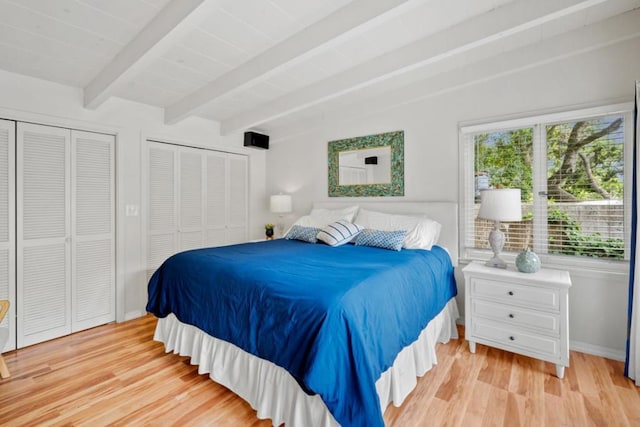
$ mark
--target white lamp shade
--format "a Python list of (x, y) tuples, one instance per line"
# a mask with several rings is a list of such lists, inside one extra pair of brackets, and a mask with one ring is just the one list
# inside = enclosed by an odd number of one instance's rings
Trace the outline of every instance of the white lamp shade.
[(270, 211), (274, 213), (288, 213), (292, 211), (292, 199), (291, 195), (286, 195), (281, 194), (277, 195), (272, 195), (270, 198)]
[(522, 221), (521, 194), (521, 189), (489, 189), (480, 192), (481, 200), (481, 205), (478, 214), (478, 218), (496, 221)]

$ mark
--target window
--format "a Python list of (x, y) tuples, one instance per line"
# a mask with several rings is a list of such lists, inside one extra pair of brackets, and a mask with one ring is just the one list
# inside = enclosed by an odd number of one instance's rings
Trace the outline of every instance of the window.
[(625, 175), (625, 158), (630, 155), (632, 125), (629, 105), (619, 105), (611, 107), (577, 111), (461, 128), (462, 178), (461, 229), (463, 258), (485, 258), (488, 253), (488, 234), (494, 224), (489, 221), (477, 219), (480, 191), (490, 188), (521, 188), (523, 221), (502, 224), (506, 239), (503, 252), (518, 252), (528, 247), (544, 257), (570, 257), (574, 260), (628, 260), (629, 233), (627, 229), (631, 204), (626, 200), (629, 193)]

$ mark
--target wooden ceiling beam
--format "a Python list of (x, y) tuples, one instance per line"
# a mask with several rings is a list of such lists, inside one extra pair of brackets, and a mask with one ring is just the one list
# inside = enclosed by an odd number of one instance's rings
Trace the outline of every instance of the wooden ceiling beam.
[(447, 58), (542, 25), (565, 16), (573, 14), (604, 2), (605, 0), (518, 0), (456, 25), (448, 29), (409, 44), (401, 48), (372, 59), (328, 78), (291, 92), (274, 100), (225, 120), (221, 124), (221, 133), (225, 135), (240, 130), (262, 125), (272, 120), (315, 105), (423, 66), (443, 60)]
[(85, 108), (95, 109), (111, 96), (120, 83), (128, 81), (142, 69), (161, 56), (194, 25), (195, 25), (216, 7), (219, 2), (215, 0), (171, 0), (138, 34), (134, 39), (121, 50), (109, 64), (100, 71), (84, 89), (84, 104)]
[(304, 138), (308, 133), (317, 131), (329, 122), (334, 123), (349, 122), (399, 106), (418, 102), (462, 90), (470, 90), (471, 87), (535, 68), (631, 40), (640, 38), (640, 28), (637, 24), (640, 20), (640, 8), (590, 25), (579, 28), (530, 45), (509, 50), (460, 67), (455, 68), (365, 99), (360, 99), (355, 105), (345, 105), (338, 109), (328, 108), (321, 118), (315, 117), (300, 121), (280, 132), (270, 132), (270, 141), (276, 143), (280, 141)]
[(314, 54), (319, 49), (325, 48), (337, 43), (345, 38), (395, 16), (418, 2), (414, 0), (355, 0), (338, 10), (261, 53), (169, 106), (165, 111), (165, 124), (173, 124), (191, 115), (197, 114), (206, 104), (228, 93), (246, 86), (259, 79), (263, 79), (276, 72), (291, 66)]

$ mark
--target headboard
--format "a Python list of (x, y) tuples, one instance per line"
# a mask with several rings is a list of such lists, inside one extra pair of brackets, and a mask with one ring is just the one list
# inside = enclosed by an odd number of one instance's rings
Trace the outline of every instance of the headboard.
[(458, 258), (458, 205), (454, 202), (382, 202), (356, 201), (324, 201), (322, 202), (314, 202), (313, 207), (316, 208), (337, 209), (357, 205), (362, 208), (374, 211), (397, 214), (423, 214), (440, 223), (442, 227), (438, 245), (444, 247), (449, 250), (454, 267), (457, 266)]

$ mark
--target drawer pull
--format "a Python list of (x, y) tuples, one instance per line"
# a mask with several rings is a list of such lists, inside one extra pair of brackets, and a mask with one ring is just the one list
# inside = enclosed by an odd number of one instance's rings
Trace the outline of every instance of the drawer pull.
[(508, 295), (513, 296), (514, 294), (514, 292), (512, 291), (508, 291)]
[(507, 316), (512, 319), (515, 317), (514, 314), (511, 313)]
[(509, 338), (511, 341), (515, 341), (515, 337), (514, 336), (510, 336)]

